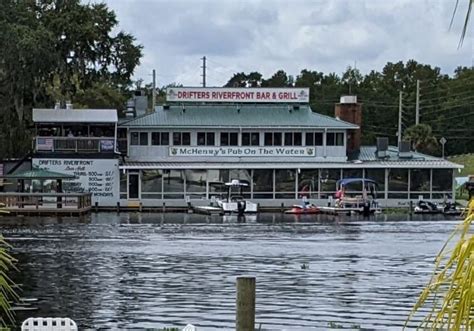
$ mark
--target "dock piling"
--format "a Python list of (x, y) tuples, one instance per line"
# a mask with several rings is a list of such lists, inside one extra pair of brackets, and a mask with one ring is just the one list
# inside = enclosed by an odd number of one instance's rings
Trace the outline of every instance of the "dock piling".
[(237, 290), (236, 303), (236, 331), (255, 331), (255, 316), (256, 290), (255, 292), (256, 285), (256, 281), (255, 277), (237, 277), (237, 282), (236, 286)]

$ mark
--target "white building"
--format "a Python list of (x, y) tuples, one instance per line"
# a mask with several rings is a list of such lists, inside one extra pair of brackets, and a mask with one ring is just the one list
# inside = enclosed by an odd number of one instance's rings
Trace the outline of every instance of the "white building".
[[(291, 205), (306, 194), (315, 204), (323, 204), (335, 193), (337, 180), (344, 178), (369, 178), (378, 182), (377, 198), (382, 206), (396, 206), (421, 197), (435, 201), (454, 198), (453, 172), (462, 166), (434, 157), (389, 146), (382, 139), (377, 146), (360, 146), (362, 105), (357, 102), (355, 97), (343, 97), (336, 107), (336, 113), (340, 119), (317, 114), (308, 105), (309, 89), (274, 89), (174, 88), (168, 90), (168, 104), (156, 108), (154, 113), (121, 122), (119, 128), (127, 141), (126, 155), (121, 165), (120, 204), (124, 206), (142, 204), (146, 206), (184, 206), (188, 201), (195, 205), (207, 205), (226, 190), (222, 184), (233, 179), (245, 180), (250, 184), (246, 197), (265, 206)], [(354, 186), (351, 191), (362, 191), (361, 187)]]

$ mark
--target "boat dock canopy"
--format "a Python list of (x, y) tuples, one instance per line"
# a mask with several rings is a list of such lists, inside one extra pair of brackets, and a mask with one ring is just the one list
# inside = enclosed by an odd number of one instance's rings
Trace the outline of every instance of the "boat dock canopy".
[(118, 119), (117, 110), (113, 109), (33, 109), (33, 122), (38, 123), (117, 123)]
[(339, 180), (336, 184), (337, 186), (341, 185), (342, 186), (346, 186), (352, 183), (357, 183), (361, 182), (365, 184), (366, 183), (371, 183), (377, 185), (377, 182), (373, 180), (364, 178), (346, 178)]

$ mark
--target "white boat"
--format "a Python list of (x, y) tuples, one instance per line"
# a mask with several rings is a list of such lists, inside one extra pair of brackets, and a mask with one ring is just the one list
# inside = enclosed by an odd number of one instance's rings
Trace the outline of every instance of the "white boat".
[[(244, 199), (243, 194), (243, 189), (250, 185), (246, 182), (241, 181), (234, 179), (224, 185), (228, 188), (228, 193), (226, 197), (220, 199), (216, 199), (217, 204), (222, 209), (224, 213), (258, 213), (258, 205), (255, 203)], [(233, 193), (238, 189), (238, 193)]]

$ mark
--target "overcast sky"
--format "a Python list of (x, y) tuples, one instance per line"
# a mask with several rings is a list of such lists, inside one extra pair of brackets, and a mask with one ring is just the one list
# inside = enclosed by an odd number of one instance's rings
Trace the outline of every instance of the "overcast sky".
[(201, 57), (205, 55), (208, 59), (207, 86), (223, 86), (235, 72), (257, 71), (268, 77), (281, 68), (294, 77), (303, 69), (341, 73), (350, 65), (355, 64), (364, 74), (373, 69), (380, 71), (385, 63), (413, 59), (423, 63), (441, 67), (443, 73), (452, 74), (454, 68), (460, 65), (471, 66), (474, 58), (472, 19), (470, 29), (461, 49), (457, 48), (468, 0), (461, 0), (453, 28), (448, 30), (456, 0), (262, 0), (243, 1), (235, 0), (176, 0), (172, 1), (150, 0), (106, 0), (107, 5), (116, 12), (120, 29), (132, 33), (144, 47), (144, 56), (135, 73), (135, 79), (142, 78), (145, 82), (150, 82), (152, 68), (157, 70), (157, 85), (162, 86), (174, 82), (189, 86), (199, 86), (201, 82)]

